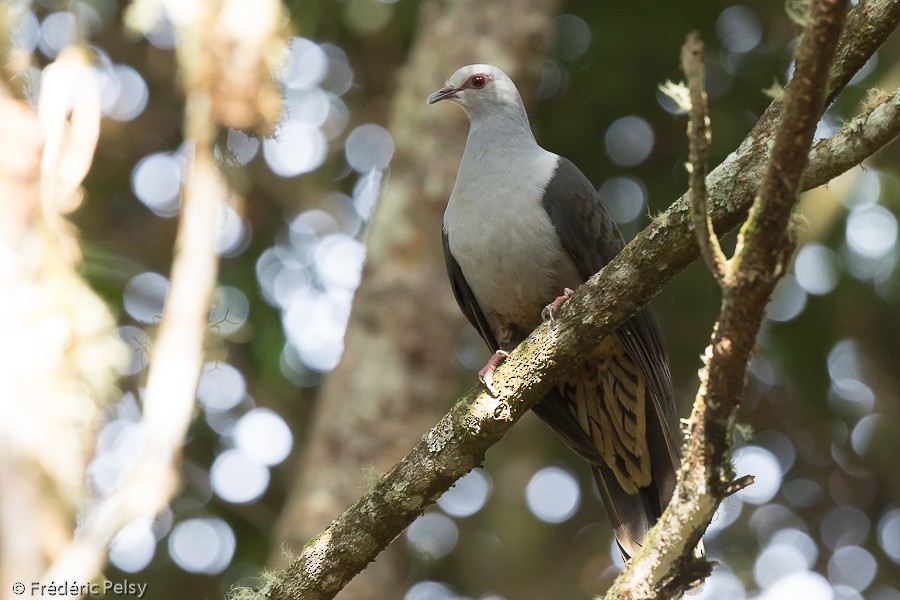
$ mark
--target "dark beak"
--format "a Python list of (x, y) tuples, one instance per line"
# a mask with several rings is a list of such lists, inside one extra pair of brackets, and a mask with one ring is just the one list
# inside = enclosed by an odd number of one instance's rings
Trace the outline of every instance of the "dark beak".
[(461, 89), (447, 86), (440, 89), (428, 96), (427, 101), (428, 104), (433, 104), (442, 100), (456, 97), (457, 94)]

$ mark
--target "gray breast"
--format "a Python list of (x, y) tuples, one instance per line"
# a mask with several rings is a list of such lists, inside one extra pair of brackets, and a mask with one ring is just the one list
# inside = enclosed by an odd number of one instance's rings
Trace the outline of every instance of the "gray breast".
[(565, 287), (575, 288), (582, 282), (573, 262), (561, 243), (542, 203), (543, 193), (556, 168), (558, 156), (543, 152), (527, 161), (508, 161), (512, 168), (501, 170), (479, 171), (476, 177), (455, 189), (445, 214), (445, 224), (450, 249), (501, 347), (514, 346), (540, 322), (543, 307), (560, 295)]

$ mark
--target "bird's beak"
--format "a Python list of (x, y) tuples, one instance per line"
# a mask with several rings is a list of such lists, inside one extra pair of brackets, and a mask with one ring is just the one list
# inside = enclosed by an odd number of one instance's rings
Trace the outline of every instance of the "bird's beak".
[(427, 101), (428, 104), (432, 104), (450, 98), (455, 98), (460, 89), (448, 86), (445, 86), (428, 96)]

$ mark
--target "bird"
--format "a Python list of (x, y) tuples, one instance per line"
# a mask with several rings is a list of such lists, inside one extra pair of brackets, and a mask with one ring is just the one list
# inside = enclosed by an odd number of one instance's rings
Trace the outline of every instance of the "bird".
[[(442, 87), (427, 97), (428, 104), (449, 101), (461, 107), (471, 123), (455, 182), (443, 217), (442, 238), (447, 271), (457, 304), (494, 354), (478, 375), (493, 394), (493, 369), (544, 320), (554, 320), (554, 313), (577, 288), (622, 250), (624, 239), (594, 186), (571, 161), (544, 149), (536, 142), (519, 92), (510, 77), (495, 65), (477, 64), (460, 67)], [(566, 445), (589, 464), (623, 560), (628, 561), (643, 545), (649, 530), (659, 518), (673, 495), (679, 461), (670, 426), (676, 422), (669, 361), (659, 324), (650, 308), (643, 309), (597, 343), (596, 348), (573, 365), (532, 410), (563, 439)]]

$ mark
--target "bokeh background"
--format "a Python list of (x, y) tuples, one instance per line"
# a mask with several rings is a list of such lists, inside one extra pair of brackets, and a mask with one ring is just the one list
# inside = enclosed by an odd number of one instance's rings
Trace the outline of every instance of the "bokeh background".
[[(163, 515), (133, 523), (118, 535), (110, 551), (107, 578), (148, 582), (150, 598), (222, 598), (234, 584), (248, 585), (280, 551), (286, 511), (314, 420), (320, 388), (341, 360), (354, 294), (364, 275), (368, 227), (383, 186), (392, 176), (395, 142), (388, 130), (394, 93), (409, 77), (434, 90), (453, 72), (403, 69), (417, 37), (423, 1), (299, 0), (288, 3), (294, 35), (283, 77), (286, 113), (274, 137), (263, 139), (233, 129), (221, 134), (217, 148), (230, 182), (245, 198), (220, 220), (221, 269), (195, 419), (184, 451), (183, 488)], [(900, 600), (900, 336), (897, 214), (900, 209), (900, 146), (895, 145), (837, 180), (801, 198), (800, 251), (770, 305), (749, 376), (735, 460), (738, 474), (752, 473), (757, 482), (723, 504), (706, 537), (708, 555), (720, 563), (699, 599), (779, 598)], [(799, 28), (788, 19), (782, 2), (609, 3), (570, 0), (547, 22), (555, 38), (534, 77), (520, 83), (539, 143), (574, 160), (595, 185), (628, 238), (686, 189), (685, 119), (656, 86), (679, 78), (678, 51), (687, 31), (697, 28), (705, 41), (715, 164), (735, 148), (770, 100), (762, 91), (786, 81)], [(183, 100), (177, 91), (173, 27), (162, 18), (145, 37), (127, 33), (121, 22), (125, 4), (109, 0), (28, 2), (14, 41), (35, 57), (27, 79), (30, 99), (39, 92), (42, 68), (82, 30), (97, 54), (104, 117), (97, 155), (85, 185), (88, 200), (72, 217), (81, 233), (85, 276), (116, 312), (132, 361), (121, 373), (121, 397), (107, 415), (89, 471), (91, 485), (99, 496), (109, 491), (132, 463), (147, 350), (165, 298), (184, 164), (181, 132)], [(605, 590), (621, 565), (588, 471), (538, 420), (529, 416), (491, 451), (484, 466), (464, 478), (393, 543), (404, 558), (392, 588), (371, 589), (371, 598), (516, 600), (535, 598), (584, 599)], [(719, 290), (701, 264), (694, 264), (654, 300), (668, 343), (680, 412), (685, 417), (697, 385), (696, 369), (718, 311)], [(900, 82), (900, 42), (894, 37), (861, 72), (823, 119), (818, 135), (827, 136), (853, 115), (869, 86), (893, 90)], [(460, 393), (476, 382), (474, 373), (488, 356), (474, 332), (456, 316), (454, 351), (443, 358), (456, 372), (453, 388)], [(456, 108), (438, 104), (428, 114), (435, 127), (467, 127)], [(462, 150), (458, 137), (441, 158), (454, 171)], [(433, 397), (435, 415), (451, 407), (453, 393)], [(418, 232), (438, 243), (438, 229)], [(449, 286), (433, 291), (447, 299)]]

